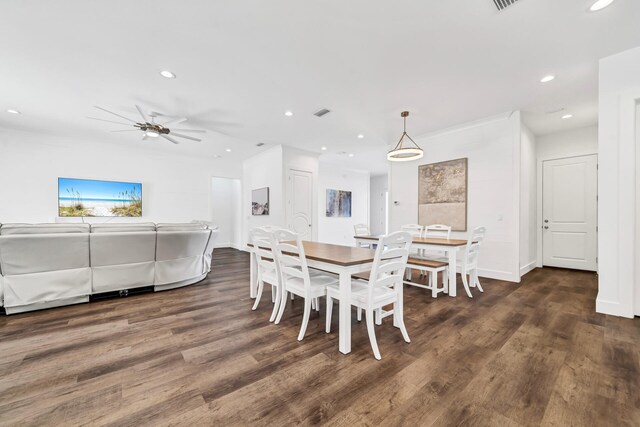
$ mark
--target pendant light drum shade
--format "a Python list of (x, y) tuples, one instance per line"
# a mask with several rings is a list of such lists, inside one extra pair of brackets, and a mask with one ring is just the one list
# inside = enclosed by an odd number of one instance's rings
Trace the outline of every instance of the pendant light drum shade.
[[(409, 114), (409, 111), (405, 111), (400, 114), (404, 121), (404, 129), (400, 139), (394, 149), (388, 152), (387, 157), (388, 160), (397, 162), (418, 160), (424, 156), (424, 152), (406, 132), (406, 118)], [(412, 145), (408, 144), (404, 145), (403, 142), (405, 137), (410, 141)]]

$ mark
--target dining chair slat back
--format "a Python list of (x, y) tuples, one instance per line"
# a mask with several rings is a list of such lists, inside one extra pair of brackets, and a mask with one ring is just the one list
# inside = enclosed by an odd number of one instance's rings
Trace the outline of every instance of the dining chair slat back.
[(369, 281), (369, 291), (370, 301), (372, 301), (375, 288), (381, 286), (389, 287), (396, 286), (402, 286), (404, 274), (406, 268), (409, 251), (412, 240), (412, 235), (407, 232), (399, 231), (380, 238), (376, 251)]
[(281, 271), (286, 281), (286, 276), (296, 277), (304, 280), (305, 287), (309, 287), (309, 272), (303, 245), (299, 235), (291, 231), (282, 229), (274, 231), (275, 241), (276, 257), (280, 264)]
[[(251, 230), (249, 237), (252, 244), (257, 266), (257, 270), (258, 290), (256, 300), (251, 310), (256, 310), (260, 302), (265, 282), (270, 283), (272, 287), (279, 288), (281, 283), (281, 275), (279, 266), (275, 259), (274, 247), (275, 243), (273, 233), (264, 228), (259, 227)], [(273, 321), (277, 312), (277, 295), (272, 291), (272, 299), (276, 302), (270, 321)]]
[(450, 239), (451, 230), (451, 226), (440, 224), (433, 224), (425, 226), (422, 238), (423, 237), (428, 238), (441, 238)]
[(413, 237), (421, 237), (423, 236), (424, 226), (417, 224), (406, 224), (401, 226), (401, 231), (406, 232), (407, 232)]

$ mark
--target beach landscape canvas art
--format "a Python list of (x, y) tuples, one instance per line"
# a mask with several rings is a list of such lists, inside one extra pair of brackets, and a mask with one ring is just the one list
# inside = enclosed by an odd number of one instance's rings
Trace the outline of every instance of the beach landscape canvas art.
[(63, 217), (142, 217), (142, 183), (105, 181), (65, 178), (58, 178), (58, 216)]
[(269, 187), (257, 189), (252, 191), (252, 215), (269, 215)]
[(352, 196), (350, 191), (346, 191), (330, 189), (326, 189), (326, 217), (351, 217), (351, 208)]
[(466, 231), (467, 227), (467, 158), (453, 160), (419, 166), (419, 174), (418, 192), (419, 206), (418, 219), (420, 225), (443, 224), (450, 225), (453, 231)]

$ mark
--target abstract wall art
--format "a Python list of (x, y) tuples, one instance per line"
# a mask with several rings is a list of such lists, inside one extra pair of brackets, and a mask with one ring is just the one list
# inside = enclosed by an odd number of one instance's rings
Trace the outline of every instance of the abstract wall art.
[(265, 187), (258, 189), (252, 190), (252, 215), (269, 215), (269, 187)]
[(327, 189), (326, 192), (326, 217), (351, 217), (351, 209), (352, 195), (350, 191)]

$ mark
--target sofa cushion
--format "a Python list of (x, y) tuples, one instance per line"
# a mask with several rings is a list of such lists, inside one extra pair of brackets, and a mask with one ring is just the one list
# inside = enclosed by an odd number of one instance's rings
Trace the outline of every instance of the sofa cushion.
[(13, 235), (36, 234), (46, 234), (69, 233), (89, 233), (90, 229), (90, 224), (31, 224), (13, 223), (15, 224), (3, 224), (0, 230), (0, 235)]
[(197, 222), (199, 223), (158, 223), (156, 226), (157, 231), (186, 231), (205, 230), (209, 227), (205, 224)]
[(100, 224), (91, 224), (91, 233), (130, 232), (156, 231), (156, 224), (148, 222), (150, 223), (116, 223), (112, 224), (108, 223)]

